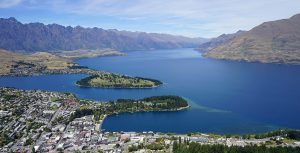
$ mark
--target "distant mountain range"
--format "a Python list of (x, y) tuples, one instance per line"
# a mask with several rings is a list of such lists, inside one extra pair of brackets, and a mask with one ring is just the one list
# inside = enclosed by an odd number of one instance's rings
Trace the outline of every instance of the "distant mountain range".
[(199, 50), (201, 52), (206, 52), (211, 50), (230, 41), (235, 38), (241, 34), (242, 34), (246, 31), (241, 31), (241, 30), (237, 32), (232, 34), (223, 34), (219, 36), (216, 38), (212, 38), (210, 41), (203, 43), (199, 46), (198, 46), (197, 50)]
[(121, 31), (113, 29), (111, 30), (106, 30), (99, 28), (85, 28), (78, 26), (74, 27), (55, 24), (30, 23), (24, 24), (18, 21), (14, 18), (7, 18), (9, 19), (0, 18), (0, 49), (12, 51), (38, 52), (43, 51), (50, 52), (65, 51), (88, 50), (111, 49), (121, 51), (148, 50), (162, 49), (189, 48), (197, 48), (202, 52), (204, 56), (212, 58), (233, 60), (250, 61), (255, 61), (267, 63), (285, 63), (300, 64), (300, 13), (288, 19), (266, 22), (248, 31), (239, 31), (233, 34), (224, 34), (211, 40), (202, 38), (190, 38), (182, 36), (177, 36), (165, 34), (138, 32)]
[(202, 43), (207, 41), (207, 39), (201, 38), (191, 38), (166, 34), (135, 32), (112, 30), (106, 30), (99, 28), (85, 28), (78, 26), (74, 27), (68, 26), (67, 27), (56, 24), (50, 24), (46, 25), (41, 23), (35, 23), (23, 24), (12, 17), (7, 19), (0, 18), (0, 49), (10, 50), (11, 51), (24, 51), (28, 52), (45, 51), (73, 50), (88, 49), (99, 49), (108, 48), (123, 51), (143, 50), (162, 49), (167, 49), (195, 47)]
[(251, 61), (255, 61), (267, 63), (285, 63), (300, 64), (300, 13), (290, 18), (276, 21), (266, 22), (254, 28), (249, 31), (243, 32), (239, 32), (235, 34), (227, 35), (222, 35), (219, 37), (199, 46), (200, 50), (205, 51), (204, 56), (213, 58), (222, 59), (236, 60)]

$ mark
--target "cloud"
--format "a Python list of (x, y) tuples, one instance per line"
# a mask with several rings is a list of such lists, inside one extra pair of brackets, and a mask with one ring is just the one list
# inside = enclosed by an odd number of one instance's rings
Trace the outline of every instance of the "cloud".
[[(248, 30), (257, 25), (265, 21), (274, 20), (282, 18), (286, 18), (292, 15), (300, 12), (300, 0), (290, 0), (287, 4), (286, 0), (254, 0), (250, 1), (234, 0), (151, 0), (23, 0), (22, 6), (25, 8), (47, 10), (63, 14), (65, 13), (100, 18), (104, 16), (109, 17), (113, 17), (119, 20), (119, 22), (127, 21), (133, 24), (140, 24), (144, 26), (144, 30), (151, 29), (150, 26), (155, 25), (167, 26), (171, 27), (166, 32), (178, 33), (184, 31), (184, 34), (191, 36), (203, 36), (210, 37), (219, 35), (223, 33), (231, 33), (240, 30)], [(20, 3), (20, 0), (5, 0), (1, 2), (7, 2), (7, 6), (11, 7)]]
[(0, 8), (9, 8), (17, 5), (21, 3), (21, 0), (0, 0)]

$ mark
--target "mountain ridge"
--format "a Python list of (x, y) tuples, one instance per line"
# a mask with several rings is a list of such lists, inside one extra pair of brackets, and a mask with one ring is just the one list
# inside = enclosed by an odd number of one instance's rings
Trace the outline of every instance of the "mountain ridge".
[(197, 50), (203, 53), (204, 53), (218, 46), (228, 42), (233, 39), (239, 35), (240, 35), (245, 32), (247, 31), (245, 31), (240, 30), (235, 33), (227, 34), (223, 34), (215, 38), (213, 38), (207, 42), (203, 43), (195, 49)]
[(121, 31), (113, 29), (105, 30), (104, 29), (95, 27), (91, 28), (90, 27), (86, 28), (79, 26), (74, 27), (68, 26), (64, 26), (57, 24), (45, 24), (37, 22), (23, 24), (13, 17), (7, 18), (9, 19), (0, 18), (0, 48), (13, 51), (30, 51), (28, 52), (45, 51), (70, 50), (87, 49), (98, 49), (109, 48), (121, 51), (146, 50), (159, 49), (166, 49), (181, 48), (194, 47), (207, 40), (204, 38), (190, 38), (182, 36), (176, 36), (168, 34), (153, 33), (139, 32)]
[(219, 45), (211, 49), (204, 54), (204, 56), (218, 59), (237, 60), (254, 62), (275, 63), (300, 64), (300, 14), (297, 14), (287, 19), (283, 19), (274, 21), (265, 22), (259, 25), (248, 31), (247, 31), (227, 42)]

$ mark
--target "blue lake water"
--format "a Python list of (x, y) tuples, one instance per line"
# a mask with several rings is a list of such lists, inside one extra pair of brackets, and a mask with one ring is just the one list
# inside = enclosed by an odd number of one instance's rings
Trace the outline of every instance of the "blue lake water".
[(279, 128), (295, 128), (300, 129), (300, 66), (237, 62), (209, 59), (201, 57), (201, 54), (191, 49), (179, 49), (175, 50), (141, 51), (133, 52), (129, 52), (128, 56), (108, 57), (103, 57), (77, 60), (79, 64), (96, 69), (136, 76), (146, 77), (160, 80), (164, 82), (164, 85), (158, 88), (150, 89), (103, 89), (81, 88), (74, 85), (76, 81), (87, 75), (50, 75), (27, 77), (0, 77), (0, 86), (5, 86), (16, 87), (24, 89), (41, 89), (53, 91), (73, 92), (81, 98), (100, 100), (111, 100), (119, 98), (139, 98), (156, 95), (179, 95), (188, 99), (192, 106), (190, 109), (179, 112), (163, 112), (131, 113), (122, 114), (108, 117), (102, 127), (108, 131), (151, 131), (184, 133), (197, 131), (211, 133), (251, 133), (262, 132)]

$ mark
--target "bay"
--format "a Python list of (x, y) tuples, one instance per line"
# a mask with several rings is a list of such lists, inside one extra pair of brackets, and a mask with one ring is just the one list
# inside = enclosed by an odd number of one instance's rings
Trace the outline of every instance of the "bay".
[(202, 57), (200, 53), (191, 49), (178, 49), (174, 50), (141, 51), (129, 52), (127, 56), (122, 56), (102, 57), (78, 60), (77, 63), (91, 68), (134, 76), (138, 76), (156, 79), (163, 81), (164, 85), (160, 87), (152, 89), (104, 89), (82, 88), (77, 87), (74, 83), (87, 75), (47, 75), (27, 77), (0, 77), (0, 86), (7, 86), (25, 89), (40, 89), (53, 91), (70, 92), (74, 93), (81, 98), (91, 99), (102, 101), (113, 100), (119, 98), (140, 98), (157, 95), (177, 95), (185, 97), (192, 106), (190, 109), (179, 112), (158, 112), (126, 113), (108, 117), (102, 127), (108, 131), (139, 131), (171, 132), (184, 133), (191, 132), (220, 133), (254, 133), (263, 132), (279, 128), (300, 128), (300, 121), (298, 118), (300, 111), (300, 66), (292, 65), (284, 65), (240, 62), (209, 59)]

